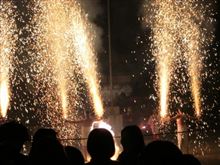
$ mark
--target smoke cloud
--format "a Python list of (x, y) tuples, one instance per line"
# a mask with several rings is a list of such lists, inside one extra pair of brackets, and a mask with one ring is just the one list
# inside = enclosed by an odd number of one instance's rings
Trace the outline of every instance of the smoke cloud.
[(77, 0), (81, 5), (83, 9), (88, 16), (88, 18), (90, 22), (92, 25), (94, 31), (96, 35), (95, 38), (95, 43), (92, 44), (95, 46), (95, 50), (98, 52), (103, 50), (103, 47), (101, 37), (103, 33), (103, 29), (95, 23), (96, 18), (101, 14), (103, 14), (103, 10), (100, 3), (101, 3), (101, 0)]

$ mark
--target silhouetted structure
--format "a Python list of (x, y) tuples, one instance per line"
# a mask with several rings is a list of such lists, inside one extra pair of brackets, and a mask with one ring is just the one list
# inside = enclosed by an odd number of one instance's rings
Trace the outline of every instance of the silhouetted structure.
[(143, 149), (145, 145), (144, 143), (144, 139), (141, 131), (139, 127), (135, 125), (131, 125), (124, 128), (121, 132), (121, 143), (123, 147), (123, 151), (122, 152), (119, 156), (118, 158), (119, 162), (123, 165), (136, 165), (138, 161), (138, 158)]
[(120, 164), (116, 161), (112, 161), (110, 158), (114, 155), (115, 151), (115, 149), (113, 137), (111, 133), (108, 130), (100, 128), (99, 129), (95, 129), (91, 131), (88, 137), (87, 146), (88, 153), (89, 153), (91, 157), (91, 161), (87, 164), (90, 165), (117, 165)]

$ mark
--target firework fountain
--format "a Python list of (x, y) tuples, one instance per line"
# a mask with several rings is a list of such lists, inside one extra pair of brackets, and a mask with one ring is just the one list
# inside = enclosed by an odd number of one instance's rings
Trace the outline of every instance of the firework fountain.
[[(193, 103), (193, 107), (196, 118), (191, 123), (196, 122), (197, 127), (205, 128), (204, 126), (200, 126), (207, 123), (202, 121), (203, 108), (202, 103), (203, 98), (201, 89), (205, 71), (203, 69), (204, 61), (208, 55), (207, 48), (213, 40), (213, 25), (215, 21), (213, 17), (213, 11), (211, 7), (213, 3), (195, 0), (185, 0), (181, 1), (177, 0), (151, 0), (146, 2), (144, 8), (144, 14), (147, 16), (144, 24), (151, 28), (151, 51), (154, 57), (156, 64), (156, 69), (157, 77), (155, 85), (158, 93), (159, 105), (159, 110), (162, 123), (172, 120), (173, 113), (178, 114), (177, 110), (181, 108), (184, 112), (184, 105), (188, 104), (186, 99), (187, 94), (190, 90), (191, 96), (189, 104)], [(176, 120), (177, 128), (177, 142), (180, 147), (182, 137), (181, 136), (182, 125), (178, 124), (179, 118)], [(194, 142), (200, 146), (201, 150), (205, 150), (205, 147), (201, 147), (201, 140), (204, 139), (204, 135), (202, 136), (198, 133)], [(170, 109), (175, 109), (174, 112), (168, 110)], [(193, 117), (187, 119), (192, 120)], [(189, 136), (193, 135), (189, 132)]]
[(9, 104), (10, 100), (10, 78), (12, 70), (12, 65), (13, 55), (15, 50), (16, 40), (16, 36), (15, 32), (16, 30), (16, 26), (14, 18), (14, 11), (13, 6), (10, 2), (6, 1), (1, 1), (0, 4), (0, 97), (1, 115), (2, 117), (6, 117)]
[[(194, 102), (194, 107), (196, 116), (200, 117), (202, 112), (201, 101), (201, 92), (200, 88), (201, 84), (201, 74), (203, 59), (206, 52), (202, 48), (208, 44), (213, 38), (212, 32), (209, 33), (212, 35), (207, 35), (207, 30), (203, 25), (207, 9), (204, 4), (196, 0), (183, 1), (173, 0), (154, 0), (145, 3), (147, 7), (145, 13), (149, 15), (146, 20), (146, 23), (151, 26), (152, 32), (152, 52), (156, 60), (157, 68), (158, 79), (157, 83), (157, 88), (159, 93), (160, 107), (160, 113), (161, 117), (165, 117), (169, 112), (168, 112), (170, 92), (170, 87), (173, 80), (175, 79), (175, 84), (179, 85), (178, 89), (184, 88), (184, 85), (178, 83), (179, 81), (185, 83), (181, 80), (177, 80), (174, 71), (180, 68), (187, 68), (188, 76), (190, 80), (192, 97)], [(206, 23), (210, 24), (213, 22), (213, 18), (208, 18)], [(184, 64), (178, 61), (185, 61)], [(185, 65), (180, 67), (179, 64)], [(183, 76), (183, 80), (187, 79)]]
[[(79, 124), (70, 124), (66, 121), (80, 121), (84, 113), (79, 111), (85, 111), (86, 105), (90, 101), (94, 110), (96, 119), (103, 123), (101, 120), (104, 112), (100, 94), (99, 83), (99, 76), (97, 70), (97, 62), (94, 42), (96, 35), (93, 29), (93, 25), (88, 21), (88, 15), (82, 9), (80, 3), (76, 0), (36, 0), (29, 2), (23, 2), (27, 11), (25, 11), (28, 15), (28, 20), (24, 21), (25, 14), (15, 15), (13, 8), (14, 7), (10, 1), (0, 1), (0, 35), (0, 41), (1, 45), (0, 50), (0, 95), (1, 117), (6, 117), (10, 99), (10, 84), (14, 85), (14, 81), (10, 79), (14, 67), (12, 62), (22, 65), (24, 60), (28, 59), (30, 63), (30, 70), (24, 74), (29, 86), (33, 86), (34, 91), (33, 96), (41, 95), (41, 97), (35, 97), (34, 104), (40, 99), (40, 104), (44, 105), (45, 109), (43, 109), (39, 112), (34, 111), (41, 114), (33, 114), (33, 116), (39, 116), (41, 121), (42, 126), (54, 128), (58, 132), (61, 139), (77, 137), (81, 137), (81, 132)], [(17, 53), (28, 57), (18, 59), (14, 59), (16, 56), (15, 51), (17, 39), (21, 45)], [(19, 34), (21, 38), (18, 38), (15, 32), (17, 28), (16, 23), (20, 25)], [(21, 121), (20, 117), (13, 117), (13, 120)], [(29, 113), (31, 110), (24, 106), (26, 112)], [(30, 80), (28, 74), (34, 75)], [(29, 124), (29, 118), (25, 123)], [(14, 104), (14, 108), (17, 109), (16, 104)], [(19, 66), (16, 70), (22, 69)], [(79, 142), (72, 142), (76, 144)], [(24, 92), (24, 95), (28, 94)]]
[(86, 14), (78, 1), (62, 0), (35, 0), (31, 7), (34, 14), (32, 23), (33, 31), (32, 29), (33, 36), (36, 40), (34, 46), (37, 51), (36, 64), (38, 70), (37, 81), (41, 84), (40, 89), (46, 89), (46, 94), (42, 100), (47, 106), (47, 112), (42, 112), (47, 114), (46, 119), (53, 128), (58, 129), (61, 134), (65, 136), (61, 138), (69, 138), (66, 136), (75, 134), (77, 125), (78, 124), (71, 124), (76, 128), (68, 128), (68, 124), (64, 121), (70, 120), (73, 121), (80, 120), (81, 116), (78, 109), (84, 109), (85, 102), (81, 96), (89, 94), (92, 105), (97, 119), (101, 119), (104, 113), (100, 94), (99, 83), (99, 79), (97, 69), (97, 61), (93, 43), (95, 39), (95, 33), (92, 26), (89, 22)]
[[(18, 22), (26, 24), (26, 26), (22, 26), (19, 32), (23, 34), (19, 42), (23, 42), (24, 47), (19, 47), (19, 49), (26, 49), (31, 65), (30, 74), (34, 74), (34, 78), (37, 82), (29, 82), (36, 88), (35, 92), (43, 95), (40, 101), (46, 108), (41, 110), (40, 115), (42, 122), (56, 129), (62, 136), (61, 138), (75, 137), (75, 132), (80, 136), (78, 131), (79, 125), (75, 124), (68, 125), (66, 120), (80, 120), (81, 115), (78, 109), (84, 109), (85, 99), (88, 95), (93, 107), (97, 121), (92, 124), (92, 127), (97, 124), (99, 128), (105, 128), (112, 132), (111, 127), (101, 120), (104, 113), (99, 86), (99, 77), (97, 69), (97, 62), (94, 42), (96, 35), (91, 24), (89, 22), (88, 17), (77, 0), (34, 0), (27, 3), (30, 5), (27, 14), (31, 16), (30, 25), (18, 17), (16, 19), (20, 19)], [(174, 100), (172, 97), (172, 86), (176, 86), (177, 89), (183, 93), (187, 91), (185, 84), (189, 84), (192, 96), (196, 117), (202, 116), (202, 97), (201, 88), (203, 65), (204, 58), (207, 53), (204, 48), (212, 41), (213, 35), (212, 30), (207, 30), (207, 25), (211, 25), (215, 21), (210, 17), (206, 17), (210, 3), (204, 5), (204, 1), (194, 0), (150, 0), (146, 2), (145, 14), (148, 15), (145, 22), (152, 30), (151, 41), (152, 39), (151, 51), (156, 60), (157, 70), (157, 80), (156, 85), (158, 90), (160, 115), (163, 118), (169, 115), (169, 103)], [(16, 13), (14, 7), (10, 1), (0, 1), (0, 96), (1, 116), (6, 117), (10, 101), (11, 85), (15, 85), (11, 77), (13, 70), (13, 62), (22, 63), (25, 59), (15, 60), (14, 55), (18, 38), (16, 34), (17, 28), (15, 21)], [(187, 71), (187, 75), (180, 77), (175, 75), (183, 70)], [(27, 113), (29, 113), (26, 103), (21, 103)], [(33, 36), (25, 38), (25, 32), (28, 32)], [(31, 49), (35, 51), (31, 53), (27, 52)]]

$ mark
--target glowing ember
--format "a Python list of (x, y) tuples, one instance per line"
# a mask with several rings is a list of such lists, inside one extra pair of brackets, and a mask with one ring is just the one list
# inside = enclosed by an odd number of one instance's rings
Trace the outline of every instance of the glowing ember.
[(11, 3), (7, 1), (2, 2), (1, 0), (0, 5), (0, 98), (1, 114), (4, 118), (6, 116), (10, 98), (9, 91), (10, 82), (9, 84), (10, 75), (10, 71), (12, 71), (12, 56), (14, 52), (15, 48), (15, 42), (17, 38), (17, 37), (14, 33), (16, 29), (16, 25), (14, 19), (13, 7)]

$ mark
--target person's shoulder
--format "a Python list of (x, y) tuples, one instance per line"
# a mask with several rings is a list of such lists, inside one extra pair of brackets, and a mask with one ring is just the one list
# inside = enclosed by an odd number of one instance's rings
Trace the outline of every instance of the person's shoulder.
[(111, 160), (110, 163), (110, 165), (120, 165), (122, 164), (118, 161)]
[[(121, 165), (121, 163), (119, 161), (111, 160), (107, 162), (106, 161), (106, 165)], [(89, 162), (84, 165), (97, 165), (97, 163), (93, 162), (89, 161), (91, 162)]]

